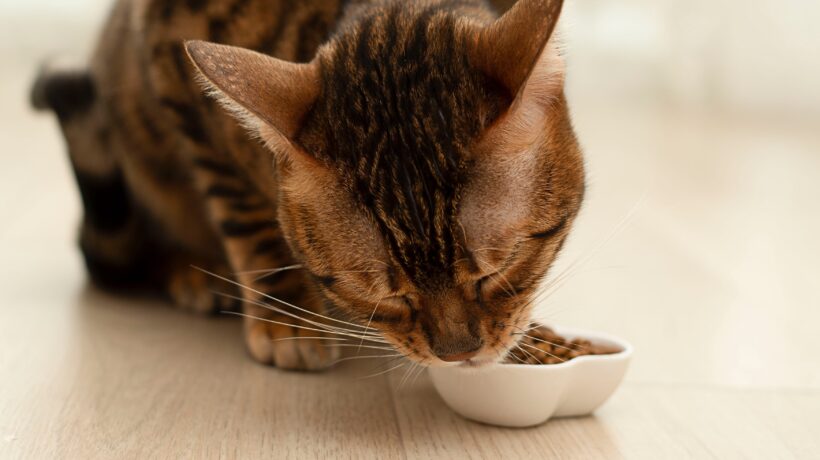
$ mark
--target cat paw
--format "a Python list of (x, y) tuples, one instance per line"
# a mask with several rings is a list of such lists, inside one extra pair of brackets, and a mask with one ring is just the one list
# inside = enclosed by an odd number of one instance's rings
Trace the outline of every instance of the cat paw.
[[(313, 371), (325, 370), (330, 367), (338, 360), (340, 352), (338, 347), (333, 347), (329, 340), (311, 339), (306, 337), (322, 337), (322, 333), (301, 329), (294, 327), (252, 319), (245, 319), (245, 341), (250, 354), (256, 361), (288, 370)], [(289, 318), (276, 319), (284, 323), (294, 321)]]
[(181, 309), (200, 314), (212, 314), (221, 311), (236, 311), (241, 307), (241, 302), (227, 296), (235, 296), (235, 287), (226, 281), (190, 267), (185, 267), (173, 272), (168, 282), (168, 293), (173, 303)]

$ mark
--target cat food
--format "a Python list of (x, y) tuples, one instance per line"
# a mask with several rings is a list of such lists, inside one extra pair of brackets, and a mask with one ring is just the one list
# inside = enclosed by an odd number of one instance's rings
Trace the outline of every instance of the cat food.
[(532, 325), (533, 328), (526, 332), (526, 336), (519, 342), (518, 347), (511, 352), (505, 362), (509, 364), (556, 364), (568, 361), (580, 356), (591, 355), (605, 355), (619, 353), (621, 349), (614, 346), (593, 343), (586, 339), (580, 338), (568, 339), (555, 333), (551, 328), (541, 325)]

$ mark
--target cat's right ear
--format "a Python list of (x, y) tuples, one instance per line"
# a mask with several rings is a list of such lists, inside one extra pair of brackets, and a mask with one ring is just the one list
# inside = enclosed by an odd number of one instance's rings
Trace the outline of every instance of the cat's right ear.
[(283, 140), (290, 143), (299, 130), (302, 120), (318, 97), (320, 89), (320, 71), (318, 60), (305, 64), (292, 63), (246, 49), (200, 41), (189, 41), (185, 43), (186, 51), (207, 85), (222, 103), (244, 123), (264, 135), (270, 129)]

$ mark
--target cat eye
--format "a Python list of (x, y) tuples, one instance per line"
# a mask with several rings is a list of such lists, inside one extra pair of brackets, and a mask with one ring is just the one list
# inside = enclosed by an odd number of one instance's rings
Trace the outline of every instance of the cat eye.
[(531, 284), (521, 286), (510, 283), (501, 272), (496, 272), (485, 276), (476, 281), (473, 287), (476, 300), (480, 305), (489, 300), (504, 298), (513, 298), (530, 288)]
[(476, 300), (478, 304), (483, 306), (484, 303), (483, 288), (484, 283), (487, 277), (484, 277), (480, 279), (475, 283), (475, 292)]
[(487, 295), (492, 293), (485, 293), (485, 288), (488, 281), (492, 281), (492, 278), (495, 277), (501, 276), (500, 272), (496, 272), (484, 276), (475, 282), (475, 294), (477, 302), (481, 305), (485, 302)]
[(412, 310), (415, 308), (413, 303), (411, 300), (408, 296), (402, 296), (402, 300), (407, 308), (410, 310)]
[(381, 302), (387, 301), (392, 302), (396, 306), (400, 305), (411, 310), (415, 309), (414, 304), (408, 295), (398, 295), (396, 296), (385, 297)]
[(550, 239), (561, 231), (565, 226), (567, 221), (566, 217), (552, 227), (544, 231), (534, 233), (529, 236), (530, 239), (536, 239), (545, 240)]
[(371, 305), (372, 312), (369, 313), (369, 321), (373, 323), (392, 324), (400, 323), (406, 319), (408, 315), (412, 316), (414, 309), (413, 304), (409, 297), (405, 295), (393, 296), (382, 298), (375, 306)]

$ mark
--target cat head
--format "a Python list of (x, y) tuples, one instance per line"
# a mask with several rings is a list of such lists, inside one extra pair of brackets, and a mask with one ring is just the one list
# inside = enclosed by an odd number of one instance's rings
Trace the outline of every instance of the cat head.
[(309, 63), (291, 63), (247, 50), (202, 42), (189, 42), (186, 49), (210, 88), (270, 149), (277, 166), (278, 216), (293, 252), (318, 283), (325, 296), (350, 317), (382, 333), (398, 349), (415, 360), (434, 365), (446, 362), (491, 362), (503, 357), (529, 322), (534, 295), (563, 244), (583, 199), (584, 175), (580, 149), (572, 129), (563, 92), (563, 64), (552, 35), (562, 7), (561, 0), (521, 0), (498, 20), (478, 6), (450, 7), (447, 2), (389, 3), (344, 21), (336, 34)]

